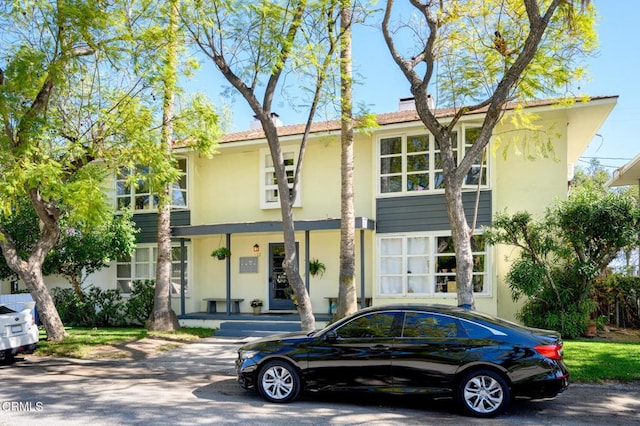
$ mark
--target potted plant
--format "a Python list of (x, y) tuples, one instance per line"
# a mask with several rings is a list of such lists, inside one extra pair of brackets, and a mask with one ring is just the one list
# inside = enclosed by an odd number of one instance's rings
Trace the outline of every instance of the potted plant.
[(213, 257), (217, 257), (219, 260), (223, 260), (231, 255), (231, 253), (229, 249), (225, 247), (219, 247), (211, 252), (211, 256)]
[(318, 276), (322, 277), (324, 273), (326, 268), (325, 264), (320, 261), (317, 259), (311, 259), (309, 263), (309, 273), (313, 276), (320, 275)]
[(263, 306), (263, 301), (260, 299), (253, 299), (252, 301), (251, 299), (250, 306), (252, 307), (254, 315), (256, 315), (260, 314), (262, 306)]

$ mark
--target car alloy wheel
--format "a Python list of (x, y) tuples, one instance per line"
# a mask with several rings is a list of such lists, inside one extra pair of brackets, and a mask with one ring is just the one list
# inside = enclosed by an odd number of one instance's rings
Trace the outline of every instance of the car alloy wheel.
[(460, 383), (458, 390), (458, 399), (465, 411), (470, 414), (477, 417), (493, 417), (505, 409), (508, 405), (510, 401), (510, 391), (505, 381), (499, 374), (489, 370), (479, 370), (468, 374)]
[(300, 391), (300, 380), (299, 375), (295, 369), (289, 363), (279, 360), (275, 360), (267, 363), (261, 368), (258, 379), (258, 388), (261, 395), (267, 400), (271, 402), (286, 403), (296, 399)]

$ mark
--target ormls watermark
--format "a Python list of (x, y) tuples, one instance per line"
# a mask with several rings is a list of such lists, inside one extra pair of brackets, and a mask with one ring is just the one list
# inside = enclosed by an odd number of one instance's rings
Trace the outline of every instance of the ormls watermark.
[(39, 401), (0, 401), (0, 412), (19, 412), (38, 411), (42, 411), (44, 406), (43, 402)]

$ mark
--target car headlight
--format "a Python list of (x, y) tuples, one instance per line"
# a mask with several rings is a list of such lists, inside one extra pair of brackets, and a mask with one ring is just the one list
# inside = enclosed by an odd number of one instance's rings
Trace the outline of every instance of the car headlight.
[(239, 351), (239, 356), (241, 360), (251, 359), (252, 358), (259, 353), (257, 352), (259, 351)]

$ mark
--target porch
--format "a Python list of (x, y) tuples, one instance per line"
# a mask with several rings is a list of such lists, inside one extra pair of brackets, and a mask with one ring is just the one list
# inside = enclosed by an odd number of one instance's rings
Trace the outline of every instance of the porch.
[[(249, 313), (224, 313), (194, 312), (177, 316), (181, 326), (203, 327), (215, 329), (214, 336), (237, 337), (261, 337), (283, 333), (300, 331), (300, 315), (296, 312), (267, 312), (257, 315)], [(327, 314), (314, 314), (317, 329), (321, 329), (331, 321), (333, 315)]]

